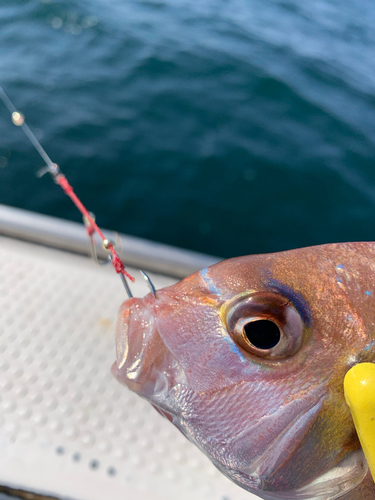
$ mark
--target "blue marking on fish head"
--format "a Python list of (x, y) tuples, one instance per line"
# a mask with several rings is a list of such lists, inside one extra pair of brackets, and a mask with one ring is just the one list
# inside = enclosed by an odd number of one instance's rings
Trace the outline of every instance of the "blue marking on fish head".
[(366, 346), (365, 351), (368, 351), (374, 346), (375, 342), (375, 341), (372, 341)]
[(268, 280), (267, 285), (270, 288), (274, 291), (280, 293), (289, 299), (293, 304), (299, 313), (301, 317), (305, 324), (309, 327), (311, 326), (311, 312), (308, 304), (301, 294), (297, 292), (290, 287), (279, 280), (273, 278)]
[(216, 295), (220, 295), (221, 291), (215, 284), (213, 280), (208, 276), (208, 270), (209, 269), (205, 268), (201, 270), (200, 273), (210, 292)]

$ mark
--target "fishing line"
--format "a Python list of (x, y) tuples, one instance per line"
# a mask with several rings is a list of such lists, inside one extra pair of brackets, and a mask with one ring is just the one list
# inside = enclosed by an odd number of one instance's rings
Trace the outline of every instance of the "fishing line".
[(103, 248), (111, 253), (109, 258), (114, 268), (121, 278), (129, 298), (131, 298), (132, 294), (125, 278), (127, 278), (133, 282), (136, 280), (125, 270), (125, 267), (117, 252), (116, 252), (114, 243), (110, 240), (106, 238), (95, 221), (93, 214), (89, 212), (75, 193), (72, 187), (65, 176), (61, 171), (58, 165), (52, 161), (25, 121), (24, 115), (18, 111), (0, 85), (0, 97), (11, 114), (12, 120), (14, 124), (22, 129), (46, 164), (47, 165), (36, 173), (39, 178), (46, 173), (50, 173), (54, 181), (62, 188), (65, 193), (72, 201), (81, 213), (91, 241), (95, 232), (100, 236), (103, 242)]

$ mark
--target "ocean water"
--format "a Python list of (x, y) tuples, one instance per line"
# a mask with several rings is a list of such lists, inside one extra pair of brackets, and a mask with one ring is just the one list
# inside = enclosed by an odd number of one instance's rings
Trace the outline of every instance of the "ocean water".
[[(375, 5), (369, 0), (189, 0), (1, 0), (0, 5), (0, 84), (19, 108), (54, 162), (59, 164), (77, 192), (102, 227), (224, 257), (274, 251), (329, 242), (375, 239)], [(0, 203), (79, 221), (79, 212), (47, 174), (39, 180), (34, 174), (44, 164), (21, 131), (12, 125), (7, 109), (0, 102)]]

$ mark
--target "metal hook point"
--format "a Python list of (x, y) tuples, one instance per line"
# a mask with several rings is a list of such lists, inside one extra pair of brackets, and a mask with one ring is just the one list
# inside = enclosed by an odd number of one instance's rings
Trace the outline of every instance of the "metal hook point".
[(140, 270), (140, 271), (148, 286), (151, 292), (154, 296), (155, 298), (159, 298), (157, 296), (155, 287), (152, 282), (150, 278), (147, 273), (142, 270)]

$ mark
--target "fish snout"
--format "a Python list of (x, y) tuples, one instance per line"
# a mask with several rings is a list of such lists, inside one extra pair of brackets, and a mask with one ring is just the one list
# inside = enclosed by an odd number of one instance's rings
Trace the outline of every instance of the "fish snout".
[(146, 398), (151, 398), (167, 392), (174, 377), (170, 367), (174, 364), (171, 354), (158, 333), (155, 322), (152, 305), (149, 300), (133, 298), (124, 302), (120, 309), (116, 326), (116, 361), (112, 367), (112, 372), (116, 379), (133, 391)]

